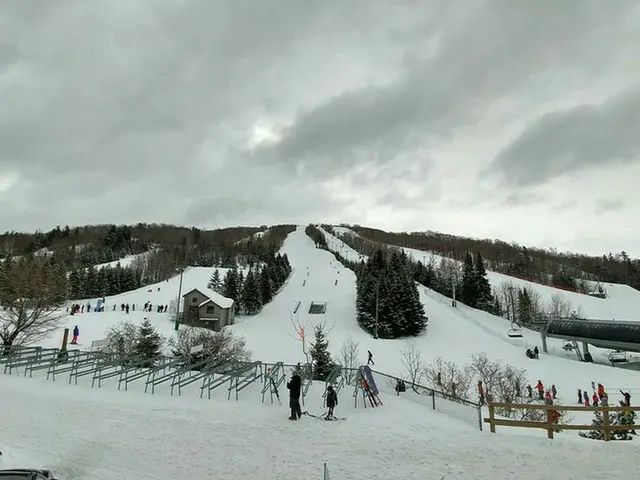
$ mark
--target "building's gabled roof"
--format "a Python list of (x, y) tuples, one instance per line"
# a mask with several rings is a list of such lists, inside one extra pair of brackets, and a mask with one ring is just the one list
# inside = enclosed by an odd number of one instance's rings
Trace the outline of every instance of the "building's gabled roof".
[(234, 301), (210, 289), (206, 288), (195, 288), (184, 294), (183, 298), (192, 293), (197, 291), (206, 296), (209, 300), (204, 302), (199, 305), (199, 307), (211, 301), (217, 305), (222, 308), (230, 308), (234, 305)]

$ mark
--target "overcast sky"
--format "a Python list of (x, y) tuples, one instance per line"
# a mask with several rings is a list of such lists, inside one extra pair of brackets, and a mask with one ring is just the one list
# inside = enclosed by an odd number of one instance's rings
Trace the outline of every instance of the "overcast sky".
[(327, 0), (312, 2), (293, 0), (3, 0), (0, 10), (0, 230), (33, 230), (68, 224), (162, 222), (210, 227), (276, 223), (343, 222), (396, 230), (432, 230), (596, 253), (623, 250), (640, 257), (640, 3), (628, 0), (447, 1)]

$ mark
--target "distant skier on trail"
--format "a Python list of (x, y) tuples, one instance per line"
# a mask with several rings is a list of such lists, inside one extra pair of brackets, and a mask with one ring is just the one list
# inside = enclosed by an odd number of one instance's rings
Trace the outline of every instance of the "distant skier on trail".
[(73, 330), (73, 337), (71, 342), (69, 343), (73, 344), (77, 344), (78, 339), (79, 335), (79, 329), (77, 325), (76, 325)]
[(367, 365), (375, 365), (375, 362), (373, 360), (373, 355), (371, 351), (369, 350), (367, 351), (368, 355)]
[(334, 408), (338, 405), (338, 401), (337, 394), (332, 385), (327, 386), (326, 400), (326, 404), (328, 408), (328, 411), (325, 417), (326, 420), (334, 420)]
[(292, 374), (291, 380), (287, 383), (287, 387), (289, 390), (290, 402), (291, 414), (288, 420), (296, 420), (300, 419), (302, 414), (300, 402), (301, 386), (301, 381), (300, 374), (298, 370), (294, 370)]

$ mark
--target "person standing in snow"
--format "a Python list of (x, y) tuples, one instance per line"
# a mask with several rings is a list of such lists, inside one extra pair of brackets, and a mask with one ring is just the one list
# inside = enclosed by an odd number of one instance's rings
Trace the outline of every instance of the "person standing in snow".
[(583, 403), (583, 399), (582, 390), (580, 389), (578, 389), (578, 403), (581, 404)]
[(530, 384), (526, 386), (527, 394), (528, 398), (532, 399), (533, 397), (532, 392), (533, 390), (531, 385)]
[(76, 325), (73, 330), (73, 337), (71, 342), (69, 343), (73, 344), (77, 344), (78, 339), (79, 335), (79, 329), (77, 325)]
[(288, 420), (297, 420), (301, 418), (302, 413), (300, 403), (301, 385), (301, 381), (300, 374), (298, 370), (294, 370), (292, 376), (291, 380), (287, 383), (287, 387), (289, 390), (290, 404), (291, 414)]
[(337, 394), (332, 385), (327, 386), (326, 400), (326, 404), (328, 408), (327, 416), (326, 414), (325, 419), (327, 420), (333, 420), (334, 416), (334, 408), (338, 405), (338, 401)]
[(537, 383), (536, 386), (536, 390), (537, 390), (539, 395), (539, 399), (542, 400), (544, 399), (544, 386), (540, 379)]
[(557, 397), (557, 390), (555, 384), (553, 384), (551, 388), (552, 399), (553, 397), (554, 401)]
[(373, 355), (371, 351), (369, 350), (367, 351), (368, 355), (367, 365), (375, 365), (375, 362), (373, 360)]

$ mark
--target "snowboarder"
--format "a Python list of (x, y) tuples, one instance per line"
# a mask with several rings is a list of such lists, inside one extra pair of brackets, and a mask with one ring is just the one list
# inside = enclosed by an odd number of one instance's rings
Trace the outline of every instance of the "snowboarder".
[(338, 401), (337, 394), (332, 385), (327, 386), (326, 400), (326, 404), (328, 408), (328, 411), (325, 417), (326, 420), (334, 420), (334, 408), (338, 405)]
[(302, 414), (300, 402), (301, 386), (301, 381), (300, 374), (298, 370), (294, 370), (292, 376), (291, 380), (287, 383), (287, 387), (289, 391), (291, 414), (288, 420), (296, 420), (300, 419)]
[(367, 365), (375, 365), (375, 362), (373, 360), (373, 355), (371, 351), (369, 350), (367, 351), (368, 355)]
[(398, 379), (396, 383), (396, 385), (395, 390), (398, 396), (402, 392), (406, 392), (406, 385), (404, 381), (400, 379)]
[(79, 329), (77, 325), (76, 325), (73, 330), (73, 337), (71, 342), (70, 343), (75, 345), (77, 343), (79, 335)]

